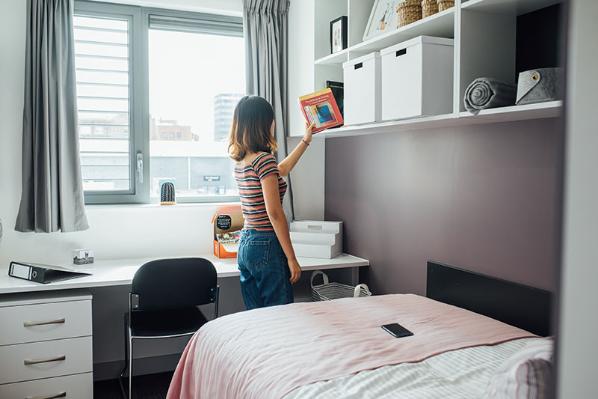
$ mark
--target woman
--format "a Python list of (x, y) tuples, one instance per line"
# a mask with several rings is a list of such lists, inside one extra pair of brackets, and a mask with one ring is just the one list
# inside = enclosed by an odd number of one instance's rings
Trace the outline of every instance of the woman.
[(235, 167), (235, 176), (238, 186), (245, 223), (241, 236), (238, 253), (238, 263), (242, 294), (247, 309), (292, 303), (293, 299), (292, 285), (299, 280), (301, 273), (291, 242), (286, 218), (282, 206), (282, 200), (286, 192), (287, 185), (283, 177), (288, 175), (312, 141), (312, 126), (307, 127), (304, 137), (295, 149), (278, 165), (273, 155), (277, 148), (274, 135), (275, 125), (273, 108), (266, 100), (258, 96), (246, 96), (240, 100), (235, 110), (229, 141), (229, 154), (237, 163)]

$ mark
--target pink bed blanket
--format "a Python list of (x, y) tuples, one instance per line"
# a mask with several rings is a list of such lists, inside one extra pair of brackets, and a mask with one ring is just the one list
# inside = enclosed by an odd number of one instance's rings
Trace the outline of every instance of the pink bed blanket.
[[(235, 399), (282, 398), (291, 391), (301, 386), (387, 365), (421, 361), (429, 357), (452, 350), (475, 346), (496, 344), (515, 339), (535, 336), (528, 332), (478, 314), (416, 295), (385, 295), (362, 298), (351, 298), (325, 302), (292, 304), (236, 313), (209, 322), (198, 331), (187, 345), (173, 377), (167, 398)], [(396, 339), (379, 327), (396, 321), (414, 333), (411, 337)]]

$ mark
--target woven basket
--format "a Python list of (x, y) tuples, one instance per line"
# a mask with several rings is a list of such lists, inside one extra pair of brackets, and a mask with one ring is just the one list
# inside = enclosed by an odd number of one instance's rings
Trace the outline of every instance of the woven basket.
[(436, 14), (439, 10), (438, 8), (438, 4), (437, 0), (424, 0), (421, 2), (422, 12), (422, 17), (425, 18), (432, 15)]
[(397, 6), (397, 10), (399, 21), (399, 26), (404, 26), (410, 24), (419, 20), (422, 18), (422, 9), (421, 0), (405, 0)]
[(438, 0), (437, 2), (438, 6), (438, 9), (440, 12), (448, 9), (454, 6), (454, 0)]
[[(362, 297), (371, 296), (371, 292), (366, 284), (361, 284), (354, 286), (347, 285), (334, 282), (330, 283), (327, 275), (323, 272), (318, 270), (313, 272), (311, 277), (312, 299), (314, 301), (327, 301), (335, 299), (355, 297)], [(319, 275), (321, 275), (323, 279), (323, 284), (319, 285), (314, 285), (314, 278)]]

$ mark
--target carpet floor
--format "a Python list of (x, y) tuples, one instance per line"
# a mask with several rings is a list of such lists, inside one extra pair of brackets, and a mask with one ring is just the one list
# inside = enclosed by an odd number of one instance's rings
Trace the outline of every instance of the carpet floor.
[[(172, 376), (172, 373), (155, 374), (139, 376), (133, 378), (133, 399), (165, 399)], [(94, 399), (123, 399), (118, 380), (107, 380), (105, 381), (98, 381), (94, 383)]]

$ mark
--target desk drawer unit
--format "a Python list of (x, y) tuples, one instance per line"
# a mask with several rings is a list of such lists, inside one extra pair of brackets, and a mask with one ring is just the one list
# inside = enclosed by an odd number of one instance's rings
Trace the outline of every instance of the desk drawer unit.
[(85, 399), (93, 397), (93, 378), (92, 373), (80, 374), (32, 381), (17, 383), (0, 385), (0, 398), (13, 399), (48, 399), (52, 398), (75, 399)]
[(92, 320), (91, 296), (87, 294), (68, 293), (29, 293), (25, 294), (0, 296), (0, 398), (40, 399), (45, 398), (93, 398)]
[(8, 345), (0, 347), (0, 384), (2, 384), (81, 373), (92, 371), (92, 344), (91, 337), (84, 337), (15, 345)]
[(22, 343), (35, 342), (73, 337), (92, 336), (91, 305), (91, 300), (80, 300), (78, 301), (58, 302), (16, 306), (0, 307), (0, 341), (0, 345), (9, 345)]

